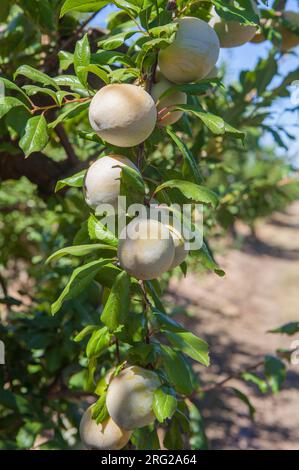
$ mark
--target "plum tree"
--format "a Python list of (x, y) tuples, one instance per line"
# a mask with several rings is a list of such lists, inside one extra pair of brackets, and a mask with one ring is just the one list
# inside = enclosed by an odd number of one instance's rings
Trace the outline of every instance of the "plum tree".
[(152, 88), (151, 93), (157, 105), (157, 110), (159, 114), (160, 119), (159, 121), (160, 125), (165, 126), (173, 124), (179, 120), (183, 116), (183, 111), (173, 111), (175, 105), (186, 104), (187, 102), (187, 94), (178, 90), (174, 90), (170, 93), (160, 98), (167, 90), (173, 86), (173, 84), (159, 74), (158, 77), (158, 82), (154, 84)]
[(101, 88), (95, 95), (90, 103), (89, 112), (89, 119), (92, 127), (102, 139), (113, 145), (121, 147), (131, 147), (139, 144), (148, 138), (153, 131), (156, 123), (157, 116), (156, 107), (153, 99), (142, 87), (131, 84), (112, 84)]
[(185, 260), (188, 255), (189, 251), (185, 248), (185, 241), (183, 237), (179, 231), (175, 227), (171, 225), (166, 225), (169, 230), (172, 236), (174, 242), (175, 250), (174, 258), (172, 263), (170, 269), (172, 269), (178, 266)]
[(87, 449), (94, 450), (120, 450), (127, 444), (131, 436), (131, 431), (123, 429), (116, 424), (111, 417), (109, 417), (101, 423), (98, 424), (92, 417), (92, 406), (90, 406), (82, 416), (80, 424), (80, 436), (82, 442)]
[(118, 252), (118, 256), (121, 267), (127, 271), (131, 275), (141, 280), (148, 280), (160, 277), (165, 272), (169, 270), (174, 258), (175, 251), (173, 239), (168, 229), (158, 221), (153, 219), (143, 219), (138, 217), (128, 224), (119, 241)]
[(195, 81), (206, 77), (215, 65), (218, 59), (220, 47), (217, 35), (213, 29), (204, 21), (198, 18), (192, 17), (185, 17), (178, 19), (179, 25), (175, 39), (172, 44), (159, 52), (159, 66), (162, 73), (169, 81), (176, 83), (186, 83)]
[[(212, 18), (210, 21), (210, 25), (213, 27), (217, 34), (222, 48), (230, 48), (237, 47), (243, 45), (251, 40), (255, 35), (257, 31), (257, 27), (253, 25), (248, 25), (240, 23), (236, 21), (228, 21), (221, 17), (216, 13), (215, 9), (213, 9), (212, 14)], [(253, 8), (258, 15), (259, 11), (254, 1), (251, 1)]]
[[(170, 450), (183, 448), (187, 437), (191, 448), (206, 446), (201, 416), (196, 409), (198, 396), (222, 384), (217, 382), (206, 387), (197, 378), (190, 359), (205, 367), (209, 365), (208, 344), (177, 321), (175, 306), (163, 301), (170, 275), (160, 276), (186, 259), (187, 251), (173, 217), (179, 212), (192, 230), (203, 226), (205, 235), (201, 246), (192, 250), (192, 259), (220, 277), (224, 275), (213, 254), (213, 236), (217, 238), (240, 219), (251, 227), (258, 217), (268, 215), (298, 197), (298, 185), (289, 163), (262, 144), (263, 134), (271, 132), (277, 145), (285, 149), (286, 130), (272, 125), (275, 100), (290, 96), (289, 86), (296, 76), (296, 69), (281, 77), (277, 75), (277, 50), (259, 60), (255, 69), (242, 70), (239, 81), (232, 84), (213, 79), (220, 46), (218, 36), (208, 23), (212, 3), (223, 18), (252, 24), (253, 16), (248, 0), (232, 1), (117, 1), (118, 9), (107, 22), (107, 31), (85, 25), (110, 2), (75, 0), (39, 2), (40, 15), (31, 7), (36, 1), (18, 2), (17, 8), (8, 0), (4, 0), (5, 8), (1, 10), (1, 70), (0, 85), (6, 87), (0, 108), (1, 162), (1, 195), (10, 210), (1, 213), (1, 262), (10, 279), (21, 257), (30, 273), (29, 296), (20, 304), (6, 287), (6, 280), (0, 277), (1, 303), (5, 309), (5, 322), (0, 331), (10, 336), (7, 353), (14, 368), (5, 368), (3, 391), (0, 396), (1, 447), (33, 447), (51, 424), (54, 440), (47, 445), (61, 448), (74, 445), (69, 432), (78, 423), (72, 402), (86, 399), (86, 393), (98, 396), (96, 405), (85, 412), (80, 425), (81, 439), (89, 449), (120, 449), (130, 440), (133, 448), (159, 448), (155, 416), (166, 432), (163, 445)], [(80, 190), (85, 185), (85, 199), (92, 209), (107, 202), (115, 206), (120, 191), (134, 203), (144, 202), (148, 212), (150, 203), (166, 204), (173, 216), (161, 223), (150, 214), (149, 220), (135, 219), (126, 226), (126, 239), (105, 227), (100, 212), (88, 214)], [(180, 113), (167, 114), (156, 129), (157, 114), (169, 99), (171, 108), (178, 100), (177, 91), (165, 96), (156, 104), (162, 83), (155, 83), (158, 61), (167, 77), (157, 80), (188, 94), (188, 106), (183, 106), (186, 116), (173, 127), (164, 127), (177, 119)], [(271, 355), (262, 367), (259, 357), (258, 375), (246, 374), (260, 389), (277, 391), (285, 372), (283, 362)], [(263, 10), (263, 16), (278, 25), (288, 26), (288, 20), (277, 15), (273, 9)], [(204, 219), (185, 216), (185, 203), (194, 215), (196, 204), (204, 205)], [(50, 270), (41, 262), (53, 247), (60, 248), (48, 259), (58, 264)], [(253, 410), (249, 399), (235, 389), (237, 396)], [(54, 194), (54, 182), (57, 190), (65, 188), (61, 195)], [(88, 168), (95, 155), (102, 157)], [(92, 14), (88, 17), (80, 17), (82, 11)], [(246, 378), (237, 371), (238, 381)], [(90, 131), (90, 122), (99, 136)], [(151, 423), (147, 429), (134, 429)]]
[(121, 371), (119, 375), (113, 378), (108, 388), (106, 403), (109, 414), (115, 422), (122, 428), (131, 430), (149, 425), (155, 418), (152, 408), (153, 402), (153, 393), (161, 384), (157, 374), (149, 370), (136, 366), (130, 366)]
[(89, 168), (86, 174), (84, 182), (84, 193), (87, 204), (95, 210), (100, 204), (111, 204), (117, 211), (118, 201), (118, 197), (120, 193), (120, 179), (122, 167), (127, 166), (136, 170), (139, 171), (132, 161), (130, 161), (127, 157), (119, 155), (107, 155), (96, 160)]
[[(299, 43), (299, 35), (294, 32), (293, 31), (282, 24), (280, 24), (278, 30), (280, 33), (282, 37), (281, 44), (281, 50), (283, 51), (287, 51), (292, 49), (298, 45)], [(291, 11), (285, 11), (283, 14), (283, 19), (284, 19), (293, 25), (298, 28), (299, 26), (299, 13)]]

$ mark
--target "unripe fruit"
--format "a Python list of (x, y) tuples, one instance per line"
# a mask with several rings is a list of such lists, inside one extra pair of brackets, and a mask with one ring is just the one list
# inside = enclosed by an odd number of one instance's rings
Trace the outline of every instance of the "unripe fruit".
[(152, 410), (153, 398), (153, 393), (161, 384), (159, 378), (155, 373), (137, 366), (132, 366), (125, 369), (117, 376), (112, 380), (108, 388), (106, 402), (107, 407), (109, 414), (118, 425), (125, 429), (134, 429), (143, 427), (148, 425), (154, 421), (155, 417)]
[(207, 76), (217, 62), (219, 54), (219, 41), (217, 35), (211, 26), (204, 21), (194, 17), (186, 17), (178, 19), (179, 27), (174, 42), (167, 47), (159, 52), (159, 66), (162, 73), (166, 78), (172, 82), (179, 83), (187, 83), (199, 80)]
[(174, 243), (169, 231), (166, 227), (156, 220), (136, 218), (127, 225), (125, 232), (120, 237), (118, 249), (118, 256), (121, 267), (127, 271), (130, 275), (142, 280), (148, 280), (158, 278), (165, 272), (169, 270), (174, 258)]
[[(298, 35), (294, 32), (282, 25), (279, 27), (279, 31), (282, 37), (281, 50), (283, 51), (287, 51), (294, 48), (295, 47), (299, 44), (299, 35)], [(294, 25), (294, 26), (299, 27), (299, 13), (290, 11), (285, 11), (283, 14), (283, 18)]]
[(123, 156), (117, 155), (109, 155), (98, 159), (90, 166), (86, 174), (84, 184), (84, 191), (86, 203), (91, 207), (95, 209), (102, 204), (111, 204), (117, 211), (118, 201), (118, 197), (120, 193), (120, 185), (121, 167), (127, 166), (136, 170), (139, 171), (132, 161)]
[(105, 86), (98, 91), (93, 98), (90, 104), (89, 113), (89, 119), (92, 127), (102, 139), (113, 145), (121, 147), (129, 147), (137, 145), (141, 143), (148, 138), (154, 129), (156, 123), (157, 115), (155, 104), (152, 98), (142, 87), (130, 84), (113, 84)]
[(170, 225), (166, 225), (169, 230), (173, 238), (175, 249), (175, 253), (173, 261), (171, 265), (170, 269), (172, 269), (178, 266), (185, 260), (188, 255), (189, 251), (185, 248), (185, 241), (183, 237), (180, 232)]
[[(242, 24), (236, 21), (227, 21), (223, 18), (218, 15), (214, 9), (212, 19), (210, 20), (210, 24), (214, 29), (219, 37), (220, 43), (221, 48), (228, 48), (237, 47), (243, 45), (251, 40), (255, 35), (257, 31), (257, 27), (253, 25), (248, 25)], [(258, 15), (259, 11), (254, 1), (251, 1), (253, 8)]]
[(172, 111), (170, 110), (175, 109), (175, 105), (186, 104), (187, 102), (187, 96), (185, 93), (178, 90), (175, 90), (160, 99), (160, 96), (170, 88), (174, 85), (166, 79), (161, 77), (157, 83), (153, 85), (151, 93), (157, 105), (157, 111), (160, 112), (159, 117), (159, 124), (163, 126), (167, 126), (173, 124), (179, 120), (183, 116), (183, 111)]
[(92, 410), (90, 406), (83, 415), (80, 424), (80, 437), (85, 447), (92, 450), (118, 450), (123, 448), (128, 442), (131, 436), (131, 431), (120, 428), (110, 417), (98, 425), (92, 418)]

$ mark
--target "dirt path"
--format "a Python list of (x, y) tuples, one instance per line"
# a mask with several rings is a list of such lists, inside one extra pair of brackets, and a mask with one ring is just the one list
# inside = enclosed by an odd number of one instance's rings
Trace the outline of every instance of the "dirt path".
[[(294, 337), (266, 334), (267, 331), (288, 322), (299, 320), (299, 203), (295, 203), (283, 214), (275, 214), (271, 221), (261, 224), (256, 231), (261, 242), (258, 246), (246, 245), (242, 251), (233, 250), (217, 258), (227, 274), (224, 280), (212, 274), (202, 278), (192, 275), (180, 281), (172, 280), (171, 290), (178, 305), (185, 305), (194, 318), (187, 319), (188, 326), (210, 343), (212, 366), (204, 371), (202, 366), (199, 370), (204, 383), (214, 382), (229, 373), (254, 364), (265, 354), (272, 353), (278, 348), (290, 348), (293, 340), (299, 340), (299, 335)], [(253, 424), (248, 417), (246, 406), (234, 397), (228, 389), (209, 393), (202, 406), (211, 449), (299, 449), (299, 365), (290, 368), (284, 390), (278, 396), (262, 396), (254, 387), (246, 389), (256, 409), (256, 419)]]

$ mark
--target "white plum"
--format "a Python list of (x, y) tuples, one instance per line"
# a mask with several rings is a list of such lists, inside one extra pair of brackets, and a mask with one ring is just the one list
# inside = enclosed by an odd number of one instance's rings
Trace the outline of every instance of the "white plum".
[(92, 407), (89, 407), (83, 415), (80, 424), (80, 436), (83, 443), (86, 448), (92, 450), (118, 450), (123, 448), (128, 442), (131, 436), (131, 431), (120, 428), (110, 417), (98, 425), (95, 420), (92, 419)]
[(153, 85), (151, 93), (156, 103), (158, 114), (160, 111), (160, 119), (159, 124), (163, 126), (171, 125), (178, 121), (183, 115), (183, 111), (178, 110), (176, 111), (172, 111), (175, 107), (175, 105), (186, 104), (187, 102), (187, 95), (179, 90), (174, 90), (160, 99), (161, 95), (162, 95), (174, 85), (166, 79), (160, 75), (158, 82)]
[(157, 220), (138, 217), (132, 220), (127, 226), (125, 230), (121, 235), (118, 248), (118, 256), (121, 267), (131, 275), (141, 280), (148, 280), (158, 278), (165, 272), (169, 270), (174, 258), (175, 249), (173, 239), (168, 229)]
[(170, 231), (171, 234), (173, 238), (175, 249), (175, 253), (173, 261), (171, 265), (171, 269), (172, 269), (178, 266), (185, 260), (188, 255), (189, 251), (185, 248), (185, 241), (181, 233), (175, 228), (171, 225), (166, 226)]
[(153, 131), (156, 124), (157, 114), (156, 107), (153, 98), (142, 87), (131, 84), (112, 84), (103, 87), (97, 92), (90, 103), (89, 112), (89, 119), (92, 127), (103, 140), (113, 145), (121, 147), (129, 147), (138, 145), (147, 139)]
[(119, 375), (113, 378), (108, 388), (106, 402), (107, 407), (109, 414), (115, 422), (122, 428), (131, 430), (149, 425), (155, 418), (152, 408), (153, 400), (153, 393), (161, 384), (157, 374), (149, 370), (136, 366), (131, 366), (121, 371)]
[(213, 28), (206, 22), (200, 19), (193, 17), (183, 17), (178, 20), (179, 26), (173, 43), (159, 52), (159, 66), (162, 73), (169, 81), (176, 83), (187, 83), (199, 80), (207, 76), (215, 65), (218, 59), (220, 47), (219, 40)]
[[(232, 21), (226, 20), (218, 15), (214, 8), (212, 12), (213, 15), (210, 21), (210, 25), (214, 28), (219, 38), (221, 48), (230, 48), (237, 47), (243, 45), (251, 40), (255, 35), (258, 29), (256, 26), (243, 24), (236, 21)], [(253, 8), (258, 15), (259, 11), (254, 1), (252, 0), (252, 4)]]
[(127, 166), (138, 171), (138, 168), (127, 157), (119, 155), (107, 155), (96, 160), (89, 168), (86, 174), (84, 182), (84, 193), (87, 204), (94, 209), (95, 209), (102, 204), (111, 204), (117, 211), (118, 201), (118, 197), (120, 193), (120, 179), (122, 166), (123, 167)]
[[(282, 25), (278, 29), (282, 37), (281, 48), (282, 51), (285, 52), (292, 49), (298, 45), (299, 43), (299, 35)], [(297, 12), (289, 11), (285, 11), (283, 14), (283, 18), (293, 25), (298, 28), (299, 26), (299, 13)]]

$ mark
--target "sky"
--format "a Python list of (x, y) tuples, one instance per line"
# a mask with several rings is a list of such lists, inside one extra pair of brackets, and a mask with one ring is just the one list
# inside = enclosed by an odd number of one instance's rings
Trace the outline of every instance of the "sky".
[[(225, 61), (227, 74), (224, 81), (228, 83), (236, 80), (242, 70), (246, 70), (253, 69), (260, 58), (266, 58), (271, 47), (271, 43), (269, 41), (259, 44), (253, 44), (249, 43), (237, 48), (229, 49), (221, 49), (219, 60), (217, 65), (221, 65)], [(287, 131), (291, 134), (296, 135), (296, 141), (286, 141), (288, 148), (288, 155), (295, 164), (299, 167), (299, 111), (291, 112), (286, 110), (293, 106), (290, 99), (280, 99), (273, 105), (274, 117), (269, 123), (274, 123), (281, 126), (285, 126)], [(279, 73), (283, 76), (292, 70), (296, 69), (299, 64), (299, 46), (294, 50), (295, 54), (287, 54), (283, 55), (279, 62)], [(109, 5), (101, 11), (93, 21), (93, 25), (104, 27), (107, 25), (105, 20), (110, 13), (117, 9), (113, 6)], [(287, 10), (299, 12), (299, 0), (288, 0), (286, 6)], [(264, 144), (273, 144), (273, 137), (269, 134), (264, 137)], [(285, 150), (278, 148), (278, 155), (285, 155)]]

